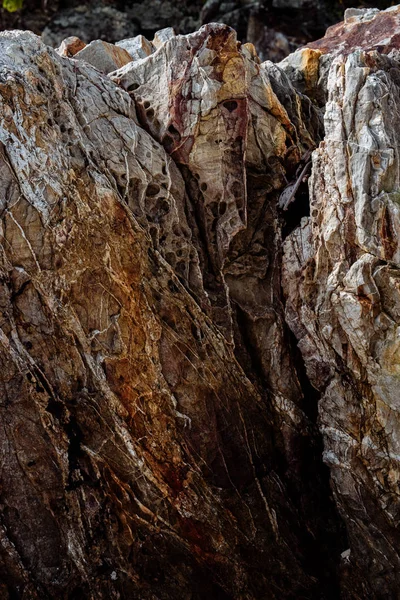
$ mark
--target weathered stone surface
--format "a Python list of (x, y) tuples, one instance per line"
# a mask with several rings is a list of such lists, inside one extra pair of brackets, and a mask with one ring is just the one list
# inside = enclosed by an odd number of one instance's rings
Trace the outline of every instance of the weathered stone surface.
[[(302, 93), (313, 99), (318, 99), (318, 92), (321, 87), (320, 96), (325, 97), (325, 79), (322, 75), (330, 69), (325, 67), (324, 58), (320, 50), (315, 50), (308, 48), (301, 48), (287, 57), (279, 63), (279, 68), (285, 71), (291, 82), (296, 89)], [(328, 65), (332, 61), (328, 57)]]
[[(399, 588), (398, 493), (400, 443), (398, 418), (399, 204), (398, 133), (400, 129), (400, 73), (396, 55), (360, 50), (339, 55), (306, 48), (280, 66), (260, 61), (252, 44), (241, 45), (231, 27), (213, 23), (188, 36), (167, 36), (155, 51), (105, 76), (77, 55), (71, 59), (46, 48), (32, 33), (13, 32), (0, 35), (0, 374), (1, 470), (0, 477), (0, 591), (5, 598), (176, 599), (378, 599), (395, 598)], [(382, 13), (360, 14), (346, 13), (347, 24), (378, 19)], [(313, 151), (309, 194), (305, 181)], [(328, 467), (336, 506), (328, 483)]]
[[(225, 268), (229, 278), (249, 279), (249, 286), (259, 286), (259, 277), (263, 281), (270, 262), (264, 240), (266, 219), (259, 231), (254, 231), (262, 212), (265, 215), (265, 193), (270, 192), (271, 227), (275, 230), (276, 214), (271, 200), (285, 181), (285, 172), (298, 161), (305, 150), (316, 145), (318, 133), (318, 114), (311, 124), (311, 133), (305, 127), (303, 113), (314, 109), (306, 98), (298, 99), (287, 78), (270, 63), (260, 66), (249, 48), (238, 49), (235, 31), (223, 25), (207, 25), (194, 35), (172, 38), (154, 55), (139, 63), (132, 63), (110, 76), (134, 96), (139, 119), (154, 137), (159, 140), (182, 169), (194, 204), (192, 211), (199, 232), (206, 242), (202, 261), (206, 278), (205, 285), (213, 307), (213, 319), (222, 325), (229, 339), (233, 333), (232, 313), (225, 278)], [(247, 312), (246, 304), (256, 320), (269, 310), (256, 291), (250, 292), (248, 286), (241, 284), (239, 293), (249, 293), (248, 299), (240, 301), (241, 309)], [(232, 241), (245, 230), (237, 248), (233, 248)], [(278, 97), (285, 87), (282, 97), (290, 115)], [(264, 354), (266, 363), (270, 359)]]
[(369, 8), (361, 9), (347, 9), (344, 22), (331, 26), (322, 39), (308, 44), (309, 48), (318, 50), (325, 54), (329, 53), (334, 56), (351, 53), (359, 49), (366, 51), (375, 50), (387, 55), (391, 50), (400, 48), (400, 6), (393, 6), (383, 11)]
[(132, 57), (124, 48), (99, 40), (94, 40), (74, 55), (77, 60), (83, 60), (95, 67), (102, 72), (106, 74), (116, 70), (132, 61)]
[(400, 91), (398, 62), (375, 52), (358, 52), (334, 59), (329, 75), (324, 140), (313, 155), (313, 167), (310, 188), (310, 215), (285, 241), (284, 282), (287, 320), (298, 340), (310, 380), (320, 392), (319, 413), (320, 427), (324, 436), (324, 460), (329, 465), (337, 502), (348, 529), (351, 550), (346, 559), (347, 567), (358, 573), (354, 594), (359, 598), (395, 598), (399, 587), (399, 548), (398, 528), (400, 511), (399, 492), (399, 314), (400, 298), (398, 280), (399, 258), (399, 167), (398, 150)]
[(87, 45), (81, 40), (77, 36), (72, 36), (65, 39), (61, 44), (57, 51), (61, 56), (72, 57), (85, 47)]
[[(289, 351), (284, 349), (285, 326), (279, 296), (279, 258), (275, 199), (287, 168), (317, 135), (304, 127), (303, 110), (312, 111), (310, 103), (299, 97), (281, 73), (258, 66), (249, 48), (239, 52), (233, 30), (216, 26), (190, 36), (170, 39), (153, 55), (132, 64), (147, 65), (170, 57), (170, 64), (148, 80), (146, 89), (152, 90), (154, 118), (149, 115), (143, 90), (133, 97), (84, 61), (58, 56), (31, 33), (13, 32), (0, 35), (1, 247), (0, 323), (1, 447), (0, 579), (5, 598), (173, 599), (178, 598), (328, 598), (337, 588), (337, 565), (347, 544), (335, 515), (319, 457), (318, 433), (303, 411), (305, 401)], [(192, 81), (193, 99), (162, 87), (167, 73), (184, 87)], [(155, 119), (173, 98), (180, 99), (169, 120), (156, 126)], [(184, 76), (187, 45), (193, 50), (191, 79)], [(219, 208), (214, 231), (211, 225), (212, 201)], [(236, 362), (231, 341), (235, 335), (242, 367)], [(233, 245), (235, 234), (243, 230), (242, 242)], [(155, 132), (153, 138), (138, 122)], [(287, 109), (278, 100), (282, 93)]]
[(347, 55), (358, 50), (369, 51), (375, 50), (382, 54), (388, 54), (398, 59), (400, 55), (400, 6), (393, 6), (381, 12), (377, 8), (347, 9), (345, 13), (345, 20), (329, 28), (324, 37), (319, 40), (312, 42), (294, 52), (285, 58), (279, 63), (279, 67), (284, 70), (297, 90), (311, 98), (317, 105), (324, 106), (327, 100), (328, 76), (333, 59), (339, 55)]
[(155, 48), (152, 43), (147, 40), (142, 34), (133, 38), (129, 38), (125, 40), (122, 40), (116, 43), (116, 46), (120, 47), (126, 50), (129, 54), (133, 60), (136, 60), (147, 57), (155, 51)]
[(154, 37), (152, 43), (157, 49), (167, 41), (175, 36), (176, 34), (173, 28), (172, 27), (168, 27), (163, 29), (156, 32)]

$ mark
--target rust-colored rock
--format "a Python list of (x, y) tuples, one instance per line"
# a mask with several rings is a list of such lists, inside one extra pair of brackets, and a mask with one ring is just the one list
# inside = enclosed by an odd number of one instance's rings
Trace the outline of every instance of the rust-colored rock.
[(57, 51), (61, 56), (72, 57), (76, 54), (86, 46), (85, 42), (84, 42), (74, 35), (65, 39), (61, 44)]
[(400, 50), (400, 6), (394, 6), (382, 11), (370, 8), (348, 9), (345, 13), (345, 21), (329, 27), (323, 39), (309, 43), (306, 47), (317, 50), (324, 54), (346, 55), (360, 49), (367, 51), (374, 50), (387, 55), (392, 49)]
[[(288, 352), (282, 346), (285, 326), (275, 287), (274, 298), (252, 299), (251, 276), (260, 291), (278, 276), (278, 265), (267, 266), (277, 231), (275, 197), (283, 179), (287, 143), (297, 143), (291, 154), (293, 162), (309, 132), (297, 133), (295, 124), (302, 128), (300, 107), (290, 119), (268, 79), (247, 50), (239, 54), (233, 30), (217, 25), (188, 38), (173, 38), (141, 63), (155, 61), (174, 45), (210, 43), (216, 67), (200, 66), (202, 72), (211, 72), (204, 90), (204, 114), (187, 98), (193, 117), (176, 107), (165, 128), (187, 126), (188, 138), (200, 128), (200, 137), (181, 149), (174, 130), (167, 145), (171, 155), (137, 123), (146, 110), (144, 97), (140, 103), (85, 61), (58, 56), (31, 33), (13, 32), (0, 35), (1, 82), (1, 328), (0, 332), (2, 445), (0, 579), (9, 598), (206, 598), (280, 598), (307, 594), (321, 599), (336, 582), (336, 568), (346, 543), (339, 528), (319, 460), (317, 431), (301, 409), (302, 393)], [(256, 321), (263, 325), (259, 344), (277, 365), (268, 371), (265, 359), (257, 376), (257, 357), (251, 366), (251, 339), (246, 339), (246, 329), (256, 341)], [(219, 203), (218, 244), (208, 218), (202, 222), (193, 210), (212, 201)], [(235, 256), (228, 252), (234, 233), (246, 227), (246, 219), (252, 224)], [(234, 357), (231, 330), (236, 329), (238, 354), (246, 373)], [(228, 306), (228, 273), (237, 307)], [(219, 297), (225, 320), (213, 322)], [(239, 292), (240, 276), (249, 296), (246, 304)], [(176, 68), (183, 68), (180, 46), (176, 50)], [(165, 105), (167, 88), (161, 89), (160, 109)], [(256, 230), (263, 214), (267, 229)], [(254, 205), (246, 216), (249, 192)], [(251, 124), (253, 119), (263, 124), (264, 132)], [(156, 86), (157, 78), (147, 80), (148, 89)], [(311, 480), (301, 483), (304, 468)], [(212, 293), (215, 280), (223, 291)], [(275, 164), (276, 174), (262, 164)], [(307, 467), (299, 460), (307, 454)], [(198, 169), (200, 180), (190, 170)]]
[[(122, 47), (93, 42), (71, 58), (49, 49), (31, 32), (0, 33), (0, 421), (2, 429), (0, 487), (0, 593), (5, 599), (254, 600), (274, 599), (351, 600), (395, 598), (399, 587), (398, 419), (399, 205), (398, 146), (400, 103), (398, 62), (375, 50), (335, 55), (308, 48), (280, 65), (260, 63), (252, 45), (240, 45), (232, 28), (213, 23), (186, 37), (160, 32), (156, 51), (143, 40), (130, 40), (133, 57)], [(123, 59), (108, 75), (116, 54)], [(350, 23), (360, 15), (347, 13)]]

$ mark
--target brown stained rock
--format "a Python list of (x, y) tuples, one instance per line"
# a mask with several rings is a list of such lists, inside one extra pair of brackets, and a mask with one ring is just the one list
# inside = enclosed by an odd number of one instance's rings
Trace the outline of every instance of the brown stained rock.
[[(242, 279), (248, 271), (257, 287), (258, 270), (262, 279), (270, 262), (263, 247), (263, 233), (251, 234), (252, 229), (264, 208), (266, 191), (273, 192), (269, 203), (273, 214), (273, 194), (284, 182), (285, 162), (288, 151), (299, 158), (307, 146), (315, 146), (315, 132), (308, 132), (302, 121), (302, 106), (287, 100), (296, 94), (287, 80), (286, 100), (290, 114), (276, 96), (268, 71), (274, 66), (260, 68), (253, 49), (238, 47), (235, 31), (225, 25), (206, 25), (190, 36), (172, 38), (154, 55), (139, 64), (132, 64), (111, 75), (112, 79), (131, 93), (135, 100), (139, 120), (164, 147), (181, 168), (190, 190), (192, 205), (191, 212), (199, 234), (205, 242), (201, 254), (206, 289), (211, 300), (214, 320), (222, 326), (229, 340), (232, 335), (230, 296), (225, 283), (224, 266), (229, 261), (229, 273), (236, 271)], [(233, 239), (247, 227), (249, 210), (254, 224), (247, 228), (242, 245), (230, 251)], [(254, 170), (259, 182), (250, 188), (248, 179)], [(262, 300), (261, 305), (253, 308), (258, 319), (266, 308)], [(266, 168), (267, 163), (275, 164), (275, 169)], [(253, 247), (247, 248), (250, 241)]]
[(400, 49), (400, 6), (393, 6), (383, 11), (376, 9), (348, 9), (345, 14), (345, 20), (328, 28), (324, 38), (306, 45), (309, 48), (317, 50), (324, 54), (331, 54), (335, 56), (342, 54), (346, 55), (360, 49), (367, 51), (374, 50), (384, 54), (389, 54), (392, 49)]
[(62, 56), (73, 57), (78, 52), (84, 48), (85, 48), (86, 44), (76, 36), (71, 36), (62, 41), (60, 47), (55, 51)]
[(369, 51), (376, 51), (382, 54), (388, 54), (397, 59), (400, 54), (400, 6), (394, 6), (382, 11), (369, 8), (351, 9), (345, 10), (345, 20), (329, 28), (323, 38), (309, 44), (286, 57), (279, 65), (285, 72), (297, 90), (311, 98), (314, 103), (322, 107), (326, 104), (329, 72), (333, 59), (340, 55), (348, 55), (358, 50)]
[[(189, 36), (179, 36), (168, 41), (154, 54), (111, 75), (112, 80), (129, 92), (135, 103), (139, 121), (165, 148), (181, 170), (188, 194), (187, 215), (200, 263), (204, 288), (210, 305), (201, 304), (230, 343), (234, 343), (236, 356), (248, 376), (259, 383), (261, 394), (268, 399), (274, 418), (280, 425), (275, 443), (287, 463), (286, 476), (293, 486), (294, 494), (301, 494), (300, 473), (296, 448), (310, 447), (309, 472), (316, 472), (312, 426), (303, 411), (307, 402), (301, 389), (297, 369), (291, 359), (281, 299), (280, 276), (280, 229), (277, 210), (277, 199), (286, 177), (291, 177), (301, 156), (317, 144), (319, 137), (319, 117), (308, 99), (297, 94), (285, 74), (271, 63), (260, 66), (252, 47), (241, 48), (232, 29), (223, 25), (211, 25)], [(316, 473), (317, 484), (308, 493), (315, 499), (301, 504), (302, 519), (319, 537), (317, 520), (311, 509), (324, 486)], [(160, 250), (168, 261), (175, 259), (160, 233)], [(310, 114), (314, 117), (305, 124)]]
[[(260, 64), (252, 46), (241, 46), (231, 28), (213, 23), (190, 35), (170, 37), (152, 54), (105, 75), (81, 60), (62, 58), (29, 32), (0, 33), (0, 427), (0, 593), (9, 598), (171, 600), (178, 598), (251, 600), (395, 598), (399, 590), (399, 380), (400, 258), (399, 162), (400, 100), (398, 61), (374, 50), (335, 57), (309, 48), (284, 65)], [(315, 147), (309, 190), (303, 181), (284, 215), (277, 208), (283, 189), (294, 184)], [(295, 87), (313, 95), (316, 84), (328, 98), (322, 131), (321, 109)], [(382, 13), (347, 13), (347, 25), (374, 23)], [(328, 471), (340, 517), (333, 507)], [(386, 11), (389, 26), (397, 12)]]
[(132, 58), (128, 52), (124, 48), (116, 46), (100, 40), (96, 40), (88, 44), (81, 50), (74, 55), (77, 60), (83, 60), (95, 67), (101, 72), (106, 74), (118, 69), (131, 62)]
[[(296, 455), (302, 447), (308, 452), (308, 472), (316, 471), (311, 449), (315, 432), (303, 413), (285, 398), (279, 399), (291, 414), (278, 416), (273, 406), (239, 366), (230, 345), (207, 314), (209, 300), (203, 282), (201, 248), (186, 184), (179, 170), (160, 143), (139, 126), (131, 96), (85, 62), (62, 58), (29, 32), (1, 33), (2, 80), (0, 84), (1, 196), (0, 233), (0, 451), (1, 455), (0, 578), (10, 598), (126, 598), (140, 600), (187, 598), (242, 598), (323, 597), (345, 542), (334, 534), (326, 573), (308, 559), (309, 552), (319, 556), (321, 530), (336, 525), (326, 504), (316, 519), (301, 498), (293, 472), (299, 476)], [(244, 64), (230, 31), (221, 50), (221, 71), (234, 91), (236, 68)], [(270, 88), (260, 84), (260, 99), (296, 134)], [(324, 494), (318, 474), (302, 490), (318, 507)], [(242, 126), (228, 106), (217, 107), (219, 122), (236, 131)], [(239, 151), (225, 161), (228, 182), (232, 159), (240, 158), (239, 173), (245, 168)], [(231, 93), (221, 92), (220, 102), (233, 102)], [(276, 422), (287, 432), (284, 443)]]
[(280, 69), (284, 70), (297, 90), (314, 100), (321, 75), (321, 59), (322, 51), (316, 50), (306, 47), (298, 50), (279, 63)]

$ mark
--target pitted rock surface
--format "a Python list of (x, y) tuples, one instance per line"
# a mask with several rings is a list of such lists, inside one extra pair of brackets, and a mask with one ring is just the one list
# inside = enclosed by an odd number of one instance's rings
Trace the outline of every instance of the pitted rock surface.
[[(388, 56), (360, 39), (357, 50), (323, 58), (322, 50), (305, 49), (280, 65), (261, 63), (252, 44), (240, 45), (233, 28), (211, 23), (186, 36), (163, 30), (150, 43), (144, 38), (125, 38), (113, 51), (128, 63), (108, 74), (80, 57), (68, 39), (57, 54), (31, 32), (0, 33), (0, 422), (2, 426), (0, 488), (0, 592), (6, 600), (64, 598), (161, 600), (218, 598), (244, 600), (307, 598), (311, 600), (395, 598), (399, 585), (398, 496), (399, 422), (398, 418), (399, 196), (398, 134), (400, 97), (397, 54)], [(348, 26), (369, 22), (397, 14), (393, 11), (346, 14)]]

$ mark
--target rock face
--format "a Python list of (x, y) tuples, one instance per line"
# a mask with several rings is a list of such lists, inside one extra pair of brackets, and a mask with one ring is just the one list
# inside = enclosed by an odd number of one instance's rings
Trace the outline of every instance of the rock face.
[[(350, 550), (346, 558), (348, 569), (358, 571), (356, 592), (361, 598), (395, 598), (399, 585), (399, 543), (398, 539), (399, 509), (399, 379), (398, 324), (399, 214), (398, 108), (400, 99), (398, 50), (400, 7), (394, 7), (382, 13), (376, 10), (347, 11), (345, 22), (331, 29), (323, 39), (297, 54), (322, 64), (322, 86), (327, 82), (323, 141), (314, 153), (310, 186), (310, 216), (302, 219), (301, 224), (284, 242), (283, 285), (286, 298), (286, 319), (297, 338), (311, 384), (320, 391), (319, 424), (324, 437), (324, 461), (329, 466), (337, 504), (347, 526)], [(293, 67), (296, 63), (295, 54), (284, 63)]]
[[(291, 119), (273, 91), (267, 70), (262, 72), (248, 48), (239, 53), (232, 29), (212, 26), (188, 38), (173, 38), (139, 65), (153, 64), (155, 77), (147, 82), (148, 89), (163, 89), (161, 76), (171, 72), (176, 86), (176, 111), (163, 124), (168, 96), (162, 94), (152, 116), (140, 86), (135, 99), (86, 62), (57, 55), (30, 33), (10, 33), (0, 36), (1, 73), (2, 210), (1, 375), (2, 394), (1, 567), (3, 598), (101, 598), (272, 597), (308, 595), (325, 598), (335, 581), (339, 552), (346, 548), (320, 467), (314, 426), (301, 411), (301, 390), (283, 342), (285, 328), (278, 287), (276, 194), (283, 181), (289, 143), (293, 160), (313, 138), (303, 124), (301, 103), (288, 82), (287, 96), (294, 109)], [(186, 89), (184, 54), (189, 46), (198, 66), (198, 84), (193, 73), (194, 100), (180, 101), (181, 85)], [(310, 482), (301, 483), (305, 467), (298, 454), (309, 454)], [(233, 337), (238, 337), (237, 351), (245, 371), (233, 355)], [(138, 125), (146, 117), (153, 137)], [(233, 247), (232, 239), (243, 230), (242, 241)], [(159, 67), (169, 54), (170, 66)], [(170, 156), (158, 141), (161, 134)], [(200, 87), (201, 73), (210, 75)], [(247, 210), (248, 193), (254, 206)]]
[[(399, 584), (399, 455), (399, 328), (397, 308), (399, 304), (399, 166), (397, 154), (398, 109), (400, 97), (398, 83), (399, 63), (372, 51), (335, 59), (330, 71), (324, 141), (313, 156), (313, 172), (310, 188), (311, 215), (286, 239), (284, 264), (287, 320), (298, 340), (311, 383), (322, 393), (319, 408), (321, 429), (324, 436), (324, 460), (329, 465), (337, 502), (348, 528), (351, 551), (348, 562), (360, 571), (360, 597), (389, 598)], [(364, 571), (366, 547), (368, 550), (368, 570)]]
[[(394, 598), (398, 587), (399, 542), (395, 539), (398, 514), (397, 328), (398, 208), (397, 115), (399, 103), (397, 60), (371, 51), (330, 58), (329, 85), (317, 104), (298, 89), (305, 80), (310, 98), (318, 97), (321, 51), (313, 51), (314, 75), (305, 79), (293, 60), (282, 67), (260, 62), (252, 44), (240, 45), (232, 28), (213, 23), (186, 37), (163, 30), (151, 43), (142, 38), (124, 40), (109, 54), (134, 59), (107, 76), (88, 45), (75, 54), (81, 40), (66, 41), (57, 54), (29, 32), (0, 34), (0, 244), (0, 384), (1, 459), (0, 488), (0, 593), (6, 599), (247, 599)], [(309, 199), (306, 177), (313, 152)]]
[(400, 48), (400, 6), (392, 6), (384, 11), (380, 11), (376, 8), (346, 9), (344, 22), (340, 23), (329, 28), (322, 39), (308, 44), (309, 48), (320, 50), (324, 54), (328, 53), (333, 56), (350, 54), (359, 49), (366, 51), (373, 50), (386, 54), (393, 48)]

